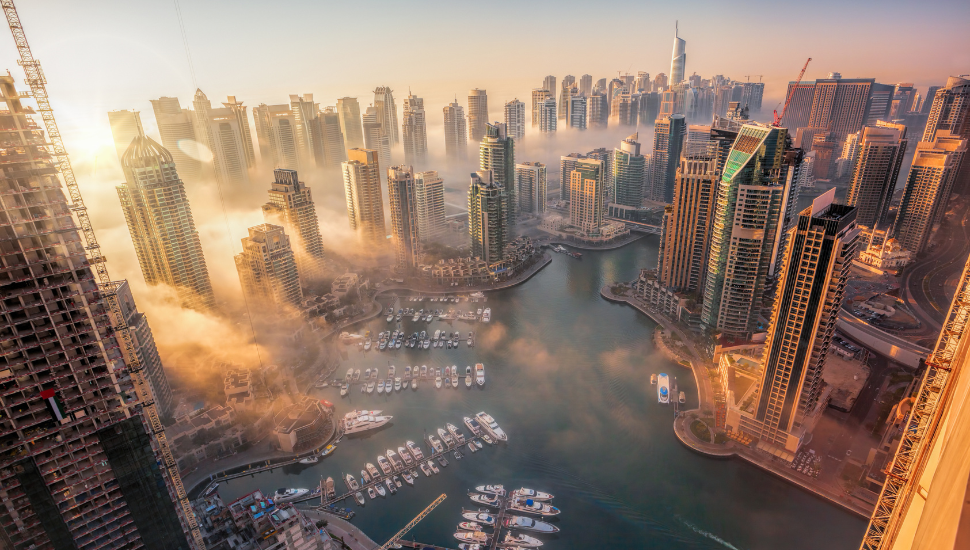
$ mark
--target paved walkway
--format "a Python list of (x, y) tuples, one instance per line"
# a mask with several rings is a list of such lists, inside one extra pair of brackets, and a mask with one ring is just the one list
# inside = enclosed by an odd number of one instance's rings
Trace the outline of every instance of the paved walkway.
[(552, 256), (548, 253), (543, 253), (540, 259), (528, 269), (512, 278), (495, 285), (447, 287), (436, 285), (425, 287), (413, 284), (398, 284), (384, 285), (375, 295), (375, 301), (378, 295), (390, 292), (401, 291), (435, 294), (463, 294), (475, 292), (485, 292), (499, 290), (514, 287), (527, 281), (539, 271), (552, 261)]
[(570, 240), (557, 235), (551, 236), (546, 239), (541, 238), (535, 240), (544, 244), (556, 244), (563, 245), (582, 250), (601, 251), (619, 249), (648, 235), (644, 233), (633, 233), (622, 239), (600, 245), (584, 243)]
[(358, 528), (349, 522), (339, 517), (315, 510), (301, 508), (301, 512), (314, 521), (324, 519), (329, 523), (325, 528), (335, 540), (335, 542), (340, 542), (336, 539), (342, 539), (347, 546), (354, 550), (373, 550), (381, 546), (371, 539), (363, 532)]

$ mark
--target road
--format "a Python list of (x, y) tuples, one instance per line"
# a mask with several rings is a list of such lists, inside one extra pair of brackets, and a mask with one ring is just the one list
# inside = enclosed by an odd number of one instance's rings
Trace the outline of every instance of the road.
[(970, 250), (970, 210), (961, 205), (956, 208), (962, 211), (962, 215), (958, 214), (949, 218), (949, 224), (939, 230), (946, 235), (940, 244), (906, 270), (904, 285), (909, 299), (909, 303), (913, 304), (915, 312), (925, 326), (932, 327), (937, 330), (941, 328), (951, 300), (946, 291), (946, 281), (961, 272)]

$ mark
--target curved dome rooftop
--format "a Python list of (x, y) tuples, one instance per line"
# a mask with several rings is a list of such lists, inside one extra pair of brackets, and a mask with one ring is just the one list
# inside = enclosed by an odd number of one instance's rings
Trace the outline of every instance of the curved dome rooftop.
[(124, 168), (137, 168), (164, 163), (173, 163), (173, 159), (169, 151), (153, 140), (145, 136), (139, 136), (134, 138), (123, 155), (121, 161)]

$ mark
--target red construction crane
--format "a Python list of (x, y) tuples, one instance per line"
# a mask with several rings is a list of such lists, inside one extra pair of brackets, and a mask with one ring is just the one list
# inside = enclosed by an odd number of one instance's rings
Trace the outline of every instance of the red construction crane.
[(783, 108), (781, 115), (778, 114), (777, 110), (773, 110), (774, 120), (773, 125), (779, 128), (784, 117), (795, 90), (800, 83), (812, 58), (808, 58), (805, 64), (801, 70), (794, 85), (790, 89)]

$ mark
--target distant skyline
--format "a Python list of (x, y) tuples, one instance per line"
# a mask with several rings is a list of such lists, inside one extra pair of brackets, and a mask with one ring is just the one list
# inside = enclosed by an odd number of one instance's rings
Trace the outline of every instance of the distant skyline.
[[(442, 126), (440, 109), (456, 97), (466, 106), (468, 90), (477, 87), (488, 90), (491, 119), (500, 120), (502, 105), (515, 97), (528, 103), (530, 90), (541, 85), (543, 77), (589, 74), (598, 79), (626, 72), (668, 73), (675, 20), (687, 45), (686, 76), (722, 74), (743, 81), (746, 75), (761, 75), (766, 85), (764, 111), (769, 113), (782, 98), (787, 81), (794, 79), (807, 57), (813, 58), (805, 79), (823, 78), (834, 70), (846, 77), (872, 77), (883, 83), (914, 82), (923, 94), (927, 86), (943, 84), (948, 75), (970, 73), (970, 36), (962, 29), (970, 15), (970, 3), (956, 1), (902, 2), (816, 2), (809, 7), (750, 0), (743, 5), (708, 2), (689, 5), (652, 5), (623, 1), (604, 11), (594, 40), (562, 40), (575, 12), (566, 2), (492, 3), (486, 11), (471, 5), (419, 1), (407, 11), (390, 2), (372, 2), (366, 11), (356, 5), (292, 0), (273, 4), (244, 0), (229, 4), (181, 2), (181, 9), (196, 78), (193, 83), (174, 4), (109, 1), (90, 4), (53, 0), (17, 6), (34, 52), (43, 65), (59, 123), (73, 157), (84, 163), (112, 144), (106, 111), (120, 109), (140, 109), (147, 133), (157, 135), (148, 99), (176, 95), (187, 106), (197, 85), (216, 103), (233, 94), (251, 108), (260, 103), (284, 103), (290, 93), (312, 93), (320, 105), (334, 105), (338, 97), (357, 96), (363, 109), (372, 102), (374, 87), (389, 84), (399, 102), (411, 91), (424, 98), (430, 126)], [(12, 39), (6, 38), (6, 67), (22, 82)], [(406, 29), (435, 29), (418, 41)], [(583, 11), (582, 22), (587, 29), (598, 13)], [(482, 42), (495, 40), (488, 56), (480, 55)], [(470, 33), (473, 24), (482, 30), (476, 36)]]

